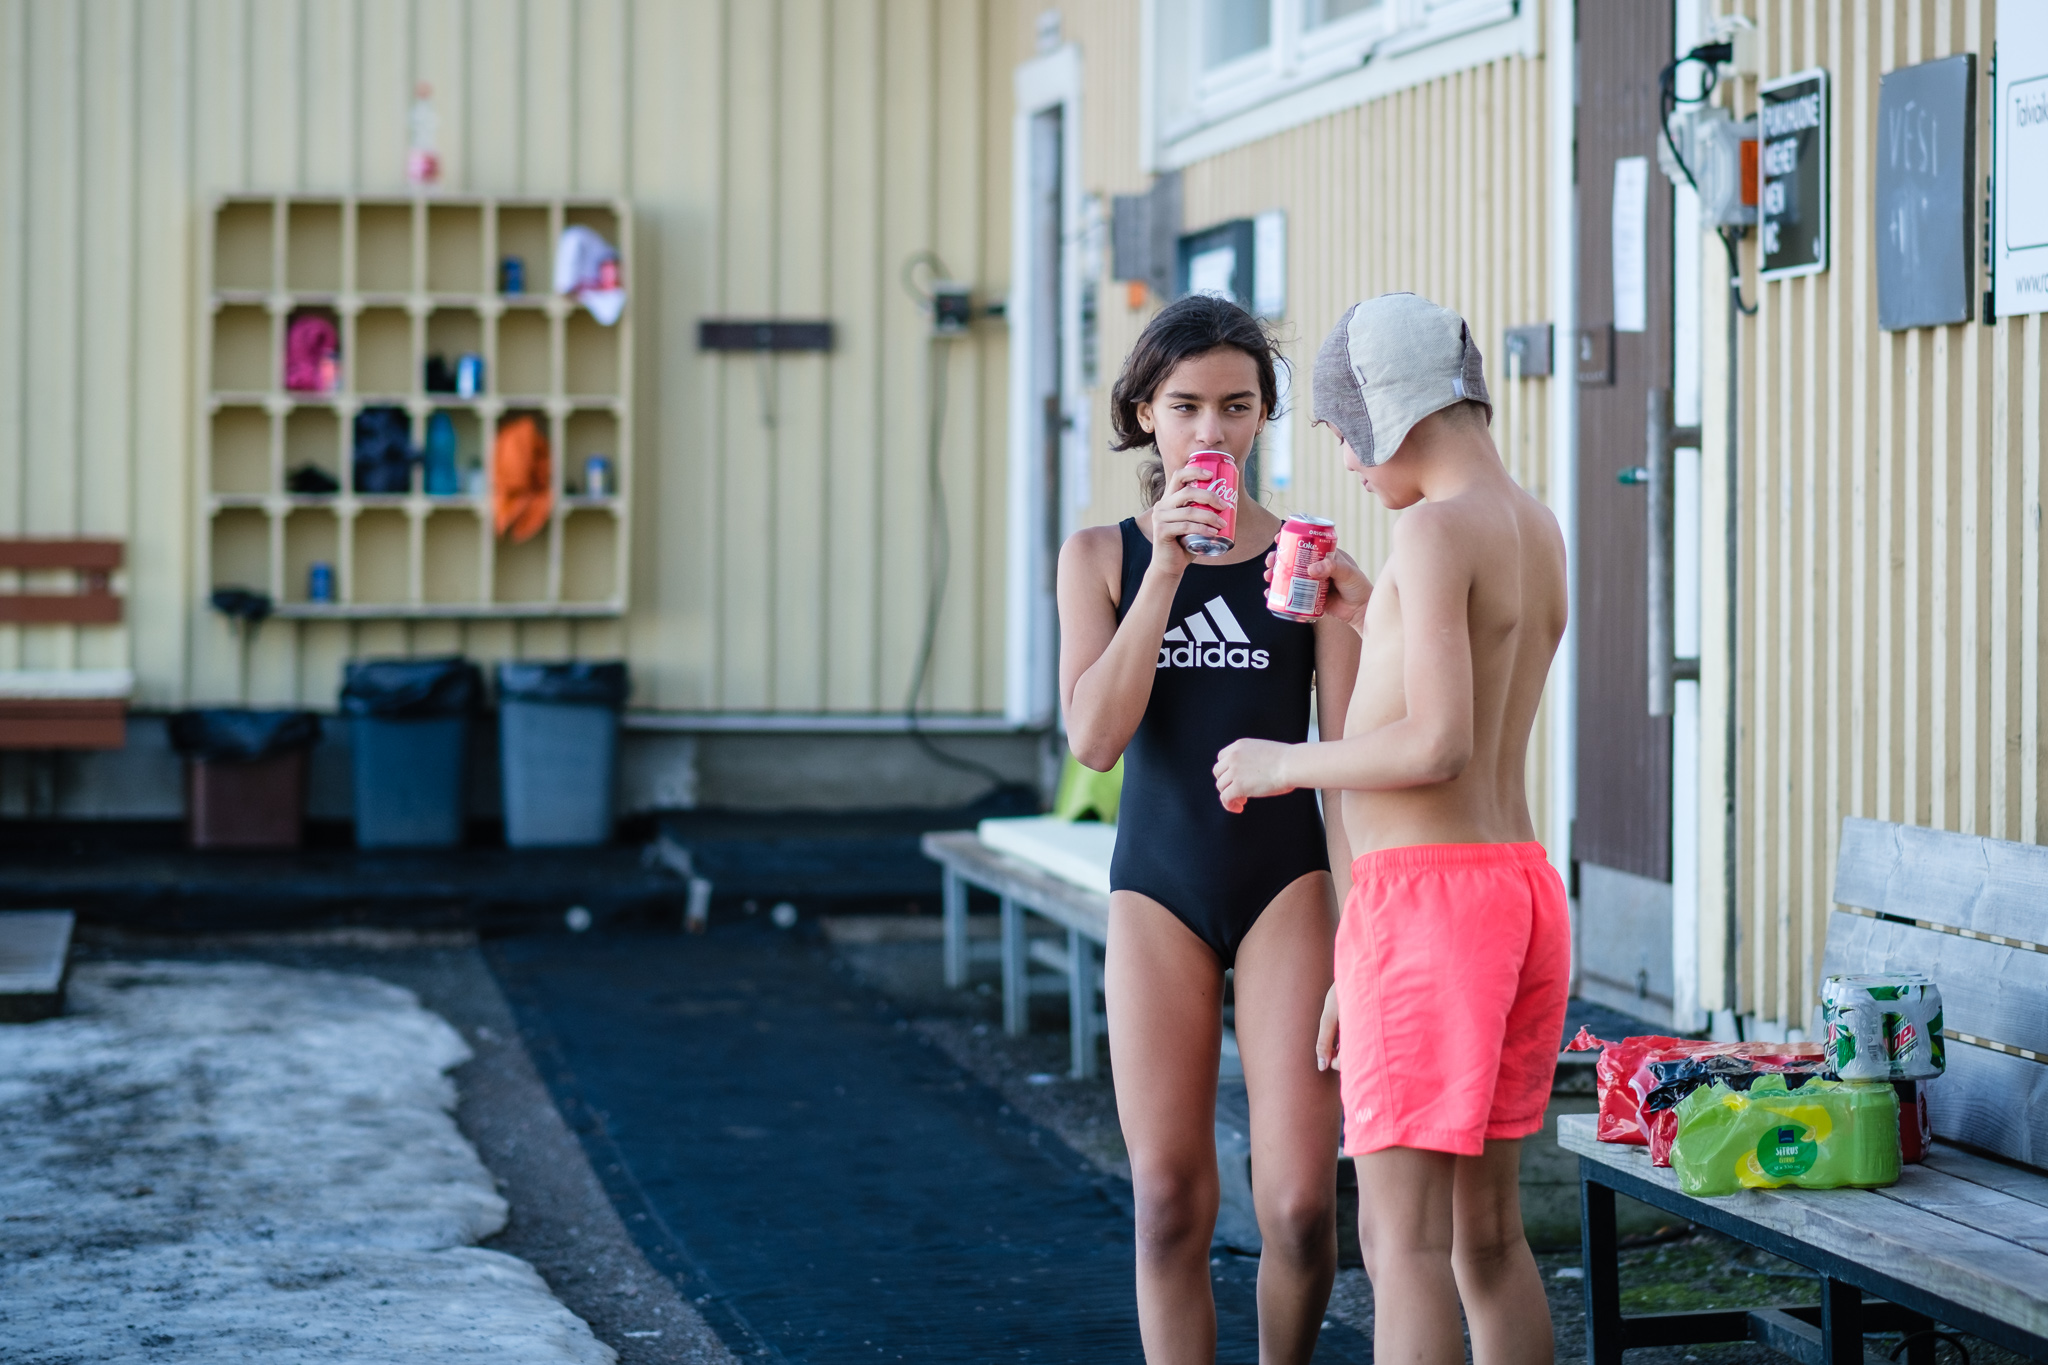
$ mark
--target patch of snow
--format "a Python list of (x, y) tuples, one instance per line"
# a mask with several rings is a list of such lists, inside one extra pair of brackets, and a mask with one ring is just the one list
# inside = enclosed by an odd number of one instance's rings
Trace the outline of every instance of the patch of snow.
[(446, 1072), (471, 1055), (458, 1033), (404, 990), (369, 978), (245, 963), (85, 964), (73, 972), (66, 1017), (0, 1029), (0, 1333), (14, 1362), (261, 1359), (298, 1362), (379, 1359), (608, 1364), (615, 1358), (522, 1261), (468, 1245), (503, 1228), (507, 1211), (490, 1175), (451, 1118), (456, 1092)]

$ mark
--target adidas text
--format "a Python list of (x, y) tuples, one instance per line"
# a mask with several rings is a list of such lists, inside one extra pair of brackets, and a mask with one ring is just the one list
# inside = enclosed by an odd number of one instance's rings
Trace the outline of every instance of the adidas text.
[(1156, 667), (1267, 668), (1271, 662), (1268, 650), (1249, 648), (1249, 636), (1221, 596), (1208, 600), (1203, 608), (1191, 613), (1182, 623), (1164, 632)]

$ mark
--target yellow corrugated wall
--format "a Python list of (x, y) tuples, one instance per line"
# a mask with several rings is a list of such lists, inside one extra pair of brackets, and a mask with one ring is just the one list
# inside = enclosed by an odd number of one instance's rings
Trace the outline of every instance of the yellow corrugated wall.
[[(910, 253), (935, 248), (956, 276), (998, 288), (1007, 272), (1008, 51), (974, 0), (0, 0), (0, 534), (122, 536), (130, 545), (128, 630), (0, 629), (0, 666), (133, 665), (145, 708), (239, 699), (236, 646), (192, 576), (195, 283), (207, 198), (218, 191), (402, 193), (407, 113), (415, 80), (434, 85), (446, 186), (451, 192), (622, 195), (637, 204), (636, 497), (630, 613), (620, 622), (267, 623), (251, 647), (249, 700), (330, 705), (347, 656), (459, 650), (478, 658), (625, 654), (636, 668), (639, 704), (692, 710), (891, 711), (903, 704), (923, 625), (927, 582), (927, 323), (897, 281)], [(938, 351), (948, 378), (943, 465), (953, 551), (929, 702), (945, 711), (1001, 709), (1004, 329), (989, 322)], [(832, 317), (840, 340), (831, 357), (707, 359), (695, 349), (697, 319), (722, 314)], [(773, 379), (775, 423), (763, 421), (763, 379)]]
[[(1287, 213), (1288, 309), (1277, 328), (1297, 369), (1294, 484), (1264, 499), (1278, 511), (1301, 511), (1337, 519), (1341, 541), (1372, 573), (1386, 554), (1391, 519), (1342, 468), (1331, 434), (1311, 427), (1310, 371), (1319, 342), (1349, 304), (1388, 290), (1413, 290), (1463, 312), (1480, 342), (1497, 399), (1495, 437), (1518, 481), (1547, 497), (1549, 379), (1507, 382), (1500, 347), (1504, 327), (1547, 320), (1546, 109), (1543, 59), (1509, 58), (1468, 69), (1322, 118), (1189, 166), (1184, 170), (1184, 222), (1189, 230), (1278, 208)], [(1140, 5), (1135, 1), (1062, 5), (1064, 36), (1079, 47), (1083, 65), (1083, 186), (1105, 196), (1143, 191), (1151, 180), (1140, 168), (1138, 57)], [(1093, 498), (1083, 517), (1089, 524), (1113, 522), (1138, 511), (1137, 457), (1109, 451), (1108, 392), (1122, 360), (1154, 309), (1129, 310), (1121, 285), (1105, 285), (1101, 303), (1101, 386), (1094, 396)], [(1528, 778), (1538, 830), (1548, 828), (1544, 805), (1547, 726), (1539, 719)], [(1028, 45), (1039, 5), (1018, 6), (1017, 42)]]
[[(1983, 81), (1997, 22), (1993, 0), (1774, 3), (1746, 6), (1760, 24), (1765, 77), (1821, 66), (1832, 74), (1832, 245), (1826, 273), (1752, 288), (1760, 312), (1741, 324), (1737, 576), (1737, 945), (1741, 1009), (1791, 1029), (1811, 1026), (1841, 817), (1866, 816), (2012, 840), (2042, 842), (2042, 590), (2040, 530), (2044, 358), (2040, 315), (1890, 333), (1877, 329), (1874, 202), (1879, 79), (1885, 71), (1960, 52), (1976, 52)], [(1989, 82), (1979, 87), (1978, 173), (1989, 174)], [(1754, 110), (1754, 83), (1741, 84), (1737, 115)]]

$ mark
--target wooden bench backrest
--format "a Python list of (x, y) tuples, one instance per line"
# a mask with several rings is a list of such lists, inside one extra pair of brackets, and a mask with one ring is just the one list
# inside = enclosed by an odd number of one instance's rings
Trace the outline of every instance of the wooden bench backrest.
[(1826, 975), (1892, 970), (1923, 970), (1937, 983), (1943, 997), (1947, 1071), (1928, 1093), (1935, 1134), (2038, 1167), (2048, 1167), (2048, 848), (1850, 817), (1843, 824), (1834, 895), (1839, 906), (1830, 916), (1823, 966)]
[(21, 592), (0, 594), (0, 624), (117, 624), (122, 618), (122, 601), (110, 591), (109, 577), (123, 562), (123, 543), (115, 540), (0, 538), (0, 570), (22, 572), (72, 570), (80, 579), (79, 592)]

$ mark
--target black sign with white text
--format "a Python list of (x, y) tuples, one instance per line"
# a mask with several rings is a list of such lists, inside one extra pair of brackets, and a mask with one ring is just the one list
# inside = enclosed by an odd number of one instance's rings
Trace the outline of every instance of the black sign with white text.
[(1815, 68), (1761, 86), (1759, 118), (1761, 278), (1768, 280), (1818, 273), (1828, 268), (1829, 221), (1827, 72)]

